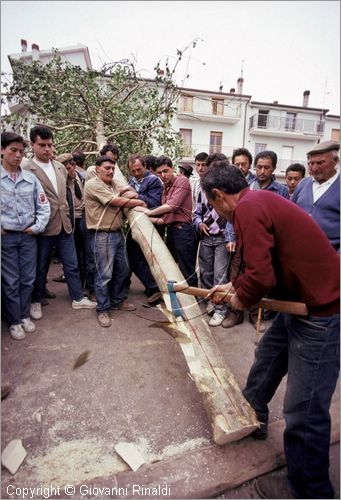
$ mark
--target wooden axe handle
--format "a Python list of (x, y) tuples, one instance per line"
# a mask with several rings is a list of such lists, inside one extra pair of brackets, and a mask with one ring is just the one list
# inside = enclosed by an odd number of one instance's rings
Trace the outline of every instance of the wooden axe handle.
[[(303, 316), (307, 316), (308, 312), (306, 304), (304, 303), (288, 301), (282, 301), (268, 298), (264, 298), (259, 301), (259, 306), (265, 309), (280, 312), (296, 315)], [(206, 298), (209, 292), (209, 290), (201, 288), (186, 286), (185, 288), (183, 284), (174, 283), (174, 291), (192, 295), (198, 297)], [(215, 295), (221, 297), (223, 302), (230, 302), (231, 298), (233, 294), (227, 294), (223, 292), (215, 292)]]

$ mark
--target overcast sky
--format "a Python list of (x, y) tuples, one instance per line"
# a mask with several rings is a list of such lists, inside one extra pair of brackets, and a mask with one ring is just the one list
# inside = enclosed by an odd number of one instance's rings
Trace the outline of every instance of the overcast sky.
[(276, 100), (283, 104), (302, 105), (304, 90), (311, 90), (309, 107), (325, 107), (333, 114), (340, 114), (340, 5), (338, 1), (169, 1), (22, 1), (7, 1), (1, 0), (1, 53), (2, 71), (9, 71), (7, 55), (21, 50), (20, 39), (26, 39), (30, 51), (31, 44), (36, 43), (43, 49), (63, 47), (81, 43), (88, 46), (93, 66), (98, 69), (102, 64), (126, 58), (135, 59), (137, 69), (141, 71), (141, 76), (152, 77), (155, 65), (160, 59), (162, 67), (168, 55), (170, 67), (174, 63), (177, 49), (183, 50), (193, 40), (198, 38), (196, 47), (187, 50), (177, 72), (177, 83), (181, 84), (187, 73), (191, 76), (185, 80), (185, 87), (218, 90), (221, 81), (225, 92), (235, 87), (243, 65), (244, 88), (243, 93), (251, 96), (254, 101), (271, 102)]

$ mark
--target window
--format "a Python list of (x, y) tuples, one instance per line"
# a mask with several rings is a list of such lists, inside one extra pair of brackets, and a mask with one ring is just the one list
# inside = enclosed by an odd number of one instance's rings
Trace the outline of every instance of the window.
[(255, 155), (256, 155), (261, 152), (266, 150), (267, 148), (267, 144), (261, 143), (256, 143), (255, 146)]
[(295, 130), (296, 114), (297, 113), (290, 113), (288, 112), (286, 116), (285, 127), (286, 130)]
[(215, 115), (223, 115), (224, 113), (224, 99), (222, 98), (212, 98), (212, 114)]
[(331, 132), (331, 140), (338, 142), (340, 142), (340, 129), (332, 129)]
[(220, 153), (222, 152), (222, 132), (211, 131), (210, 134), (210, 143), (209, 154)]
[(267, 127), (268, 119), (268, 115), (269, 111), (267, 110), (259, 110), (258, 119), (258, 128), (265, 128)]
[(192, 136), (192, 129), (180, 129), (180, 133), (181, 139), (183, 146), (183, 156), (191, 156)]
[(193, 110), (193, 96), (183, 95), (182, 96), (182, 105), (181, 107), (183, 112), (192, 112)]

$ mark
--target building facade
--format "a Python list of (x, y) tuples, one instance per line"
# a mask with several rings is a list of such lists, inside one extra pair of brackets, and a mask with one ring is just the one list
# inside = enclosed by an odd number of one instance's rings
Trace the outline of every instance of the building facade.
[(336, 115), (328, 115), (327, 109), (309, 107), (309, 91), (304, 91), (302, 105), (290, 105), (280, 104), (276, 101), (272, 103), (253, 101), (250, 96), (242, 93), (243, 78), (238, 78), (237, 94), (233, 88), (229, 93), (216, 92), (194, 89), (182, 89), (178, 100), (177, 114), (173, 121), (173, 127), (179, 131), (184, 147), (183, 162), (194, 162), (195, 155), (202, 150), (208, 153), (220, 152), (231, 158), (233, 150), (240, 147), (246, 147), (254, 157), (259, 152), (265, 150), (274, 150), (279, 158), (275, 176), (284, 180), (285, 171), (288, 165), (295, 162), (306, 164), (306, 153), (317, 143), (326, 140), (340, 140), (340, 117)]

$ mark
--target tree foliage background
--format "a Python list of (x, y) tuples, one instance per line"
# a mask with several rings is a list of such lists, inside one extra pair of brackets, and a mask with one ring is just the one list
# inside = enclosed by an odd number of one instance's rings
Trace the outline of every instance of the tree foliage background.
[[(126, 60), (104, 65), (100, 70), (83, 71), (79, 66), (75, 66), (63, 61), (58, 51), (54, 50), (54, 57), (46, 66), (38, 61), (27, 64), (19, 60), (12, 61), (13, 77), (11, 82), (2, 80), (2, 103), (7, 102), (11, 107), (11, 114), (5, 117), (4, 122), (27, 137), (30, 127), (37, 124), (46, 124), (54, 130), (57, 154), (80, 149), (88, 156), (88, 163), (93, 163), (94, 157), (105, 143), (114, 143), (118, 145), (124, 163), (130, 153), (155, 154), (155, 145), (160, 152), (176, 160), (182, 156), (182, 144), (178, 132), (171, 128), (171, 120), (175, 112), (179, 89), (173, 81), (176, 67), (183, 55), (183, 51), (177, 50), (177, 59), (172, 70), (166, 61), (164, 72), (160, 70), (160, 62), (155, 66), (156, 76), (153, 80), (143, 79), (136, 73), (133, 62)], [(190, 46), (195, 47), (195, 40), (185, 50)]]

